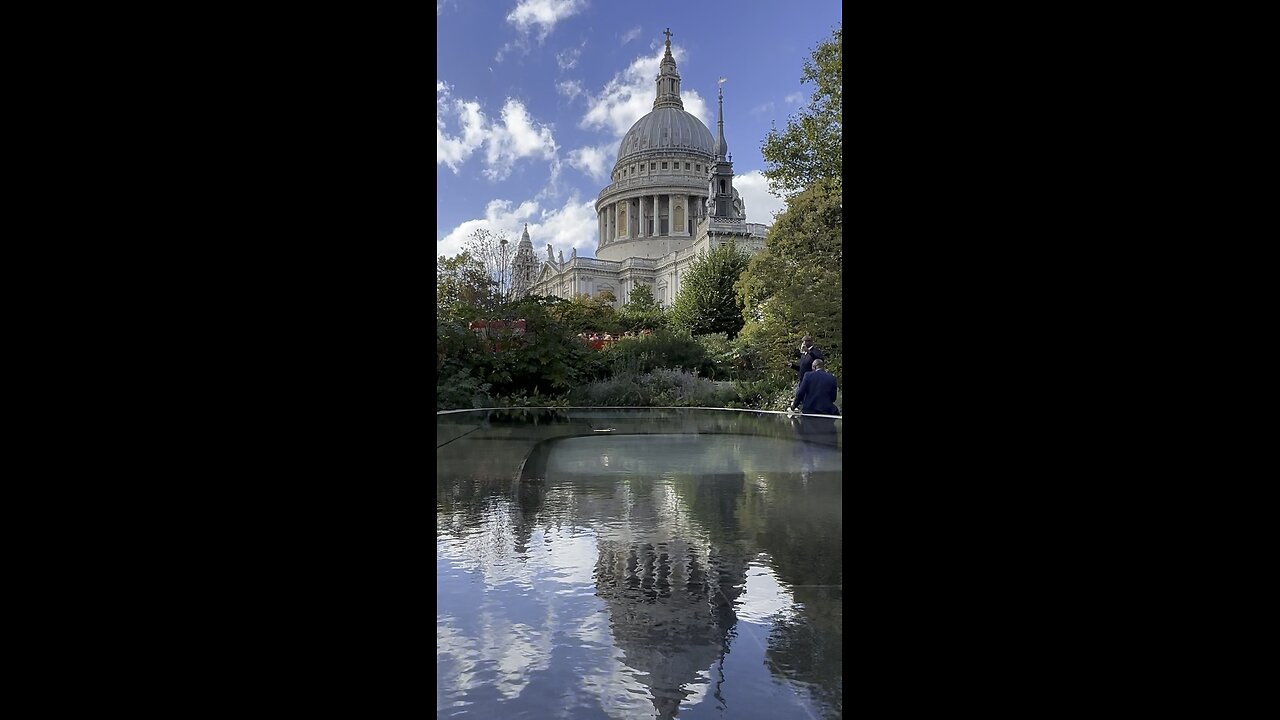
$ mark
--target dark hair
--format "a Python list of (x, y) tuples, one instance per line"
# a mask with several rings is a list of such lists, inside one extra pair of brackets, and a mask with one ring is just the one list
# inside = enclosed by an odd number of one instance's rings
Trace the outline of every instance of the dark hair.
[(825, 367), (825, 363), (823, 359), (819, 358), (814, 360), (812, 364), (812, 369), (816, 370), (821, 369)]

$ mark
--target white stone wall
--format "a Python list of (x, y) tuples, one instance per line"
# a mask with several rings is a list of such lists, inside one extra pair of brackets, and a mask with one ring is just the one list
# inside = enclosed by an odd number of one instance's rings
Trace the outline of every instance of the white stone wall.
[(635, 240), (619, 241), (606, 245), (597, 250), (596, 257), (602, 260), (621, 261), (633, 257), (640, 257), (648, 259), (659, 259), (671, 253), (689, 246), (691, 239), (687, 237), (658, 236)]

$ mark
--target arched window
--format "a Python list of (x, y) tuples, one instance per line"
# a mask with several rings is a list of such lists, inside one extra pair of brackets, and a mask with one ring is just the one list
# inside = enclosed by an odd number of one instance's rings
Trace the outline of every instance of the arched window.
[(725, 180), (721, 178), (720, 183), (720, 193), (723, 194), (725, 193)]

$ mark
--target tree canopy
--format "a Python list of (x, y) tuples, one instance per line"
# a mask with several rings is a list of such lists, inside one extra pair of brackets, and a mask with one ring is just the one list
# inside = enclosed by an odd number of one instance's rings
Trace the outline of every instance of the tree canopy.
[(821, 180), (834, 180), (837, 193), (841, 192), (842, 154), (842, 25), (833, 30), (832, 37), (818, 45), (804, 65), (800, 84), (814, 84), (808, 106), (789, 119), (784, 131), (772, 128), (763, 142), (762, 154), (767, 166), (763, 173), (770, 183), (770, 190), (779, 196), (791, 196)]
[(742, 333), (763, 354), (769, 367), (783, 367), (803, 335), (810, 334), (827, 356), (828, 369), (834, 372), (839, 368), (842, 351), (842, 205), (838, 189), (831, 180), (821, 180), (789, 200), (785, 211), (777, 215), (767, 237), (765, 249), (753, 257), (736, 285), (739, 301), (744, 306), (748, 322)]
[(454, 257), (439, 256), (437, 260), (437, 320), (456, 319), (466, 314), (468, 309), (488, 305), (489, 286), (483, 265), (465, 251)]
[(586, 331), (616, 333), (621, 331), (618, 312), (613, 306), (615, 298), (611, 291), (603, 290), (592, 296), (581, 293), (576, 294), (567, 302), (561, 303), (552, 309), (552, 314), (565, 329), (574, 334)]
[(651, 290), (647, 285), (639, 284), (630, 291), (628, 302), (622, 307), (621, 320), (626, 330), (635, 331), (646, 329), (655, 330), (663, 326), (664, 322), (664, 311), (654, 298)]
[(504, 232), (494, 232), (484, 228), (478, 228), (470, 234), (464, 246), (467, 254), (481, 265), (488, 282), (490, 304), (495, 306), (512, 300), (513, 278), (512, 266), (517, 249), (516, 245), (510, 242)]
[(747, 267), (749, 258), (730, 241), (708, 252), (702, 251), (680, 278), (680, 289), (670, 311), (670, 323), (674, 329), (686, 331), (693, 335), (700, 335), (724, 332), (732, 339), (743, 328), (744, 319), (733, 287)]

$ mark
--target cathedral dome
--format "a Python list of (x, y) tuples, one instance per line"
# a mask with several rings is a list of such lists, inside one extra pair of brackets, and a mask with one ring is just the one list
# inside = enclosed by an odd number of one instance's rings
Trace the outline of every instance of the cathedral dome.
[(656, 108), (636, 122), (624, 137), (619, 148), (617, 165), (623, 165), (634, 155), (653, 150), (690, 151), (705, 155), (709, 158), (714, 157), (715, 140), (709, 130), (700, 119), (680, 108), (667, 106)]

